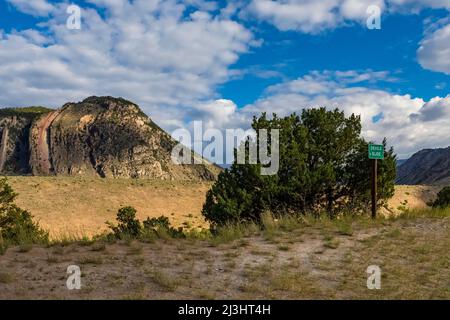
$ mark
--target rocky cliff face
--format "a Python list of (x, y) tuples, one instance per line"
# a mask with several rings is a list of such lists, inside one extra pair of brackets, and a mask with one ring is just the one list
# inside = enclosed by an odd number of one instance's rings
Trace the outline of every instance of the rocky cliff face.
[(450, 184), (450, 147), (446, 148), (436, 149), (425, 149), (418, 152), (397, 168), (397, 177), (396, 184), (416, 185), (418, 184), (429, 185), (443, 185)]
[(29, 162), (29, 134), (31, 125), (34, 119), (51, 110), (41, 107), (0, 109), (0, 132), (1, 136), (0, 143), (0, 173), (26, 174), (30, 171)]
[[(2, 172), (29, 173), (36, 175), (96, 175), (102, 177), (120, 177), (188, 180), (214, 180), (220, 168), (208, 163), (195, 165), (175, 165), (171, 159), (171, 152), (176, 143), (168, 134), (161, 129), (134, 104), (121, 98), (103, 97), (90, 97), (79, 103), (68, 103), (58, 110), (49, 110), (18, 125), (16, 120), (15, 126), (11, 125), (12, 117), (0, 117), (0, 125), (2, 132), (2, 138), (8, 142), (5, 155), (5, 164)], [(22, 134), (11, 137), (9, 133), (13, 127), (22, 128)], [(11, 156), (12, 144), (20, 145), (20, 150), (26, 149), (26, 152), (15, 152), (15, 156)], [(23, 169), (19, 171), (17, 163), (24, 163)], [(8, 167), (6, 163), (13, 164)]]

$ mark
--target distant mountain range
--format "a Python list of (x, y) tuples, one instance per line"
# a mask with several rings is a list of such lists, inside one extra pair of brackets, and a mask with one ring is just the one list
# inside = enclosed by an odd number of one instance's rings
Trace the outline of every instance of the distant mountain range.
[(406, 160), (399, 160), (398, 165), (396, 183), (406, 185), (450, 185), (450, 147), (446, 148), (430, 149), (424, 149), (416, 153), (410, 158)]

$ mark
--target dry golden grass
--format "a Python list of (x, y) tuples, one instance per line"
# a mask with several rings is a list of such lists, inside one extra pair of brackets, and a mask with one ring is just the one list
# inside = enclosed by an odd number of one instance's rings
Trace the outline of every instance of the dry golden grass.
[[(208, 226), (201, 214), (201, 209), (204, 202), (206, 193), (212, 184), (207, 182), (167, 181), (144, 179), (140, 180), (126, 179), (106, 179), (91, 177), (53, 177), (14, 176), (8, 178), (12, 187), (19, 194), (16, 204), (32, 213), (39, 222), (41, 226), (49, 231), (52, 239), (60, 239), (64, 238), (79, 239), (84, 236), (91, 237), (106, 230), (105, 221), (115, 222), (116, 213), (120, 207), (129, 205), (134, 207), (138, 210), (137, 219), (144, 220), (148, 217), (168, 216), (173, 225), (177, 227), (186, 225), (195, 228)], [(427, 202), (435, 197), (440, 188), (428, 186), (396, 186), (396, 193), (389, 203), (390, 211), (384, 213), (395, 214), (400, 212), (399, 207), (407, 201), (406, 207), (413, 209), (420, 209), (425, 207)], [(267, 237), (273, 236), (268, 232)]]
[(148, 216), (153, 217), (164, 215), (170, 218), (171, 223), (176, 226), (181, 226), (187, 221), (192, 227), (207, 226), (201, 215), (201, 210), (205, 197), (206, 191), (210, 188), (210, 183), (175, 181), (118, 179), (105, 179), (90, 177), (44, 177), (16, 176), (8, 178), (10, 185), (19, 194), (16, 200), (17, 205), (31, 212), (40, 225), (49, 231), (52, 238), (72, 237), (77, 238), (96, 235), (107, 229), (105, 221), (115, 222), (117, 210), (121, 207), (129, 205), (138, 209), (137, 218), (143, 220)]
[(427, 202), (432, 201), (436, 198), (437, 193), (442, 189), (442, 187), (436, 186), (410, 185), (396, 185), (395, 188), (395, 193), (393, 197), (389, 200), (388, 204), (389, 210), (384, 210), (383, 213), (386, 214), (397, 214), (401, 213), (403, 209), (423, 209), (427, 207)]

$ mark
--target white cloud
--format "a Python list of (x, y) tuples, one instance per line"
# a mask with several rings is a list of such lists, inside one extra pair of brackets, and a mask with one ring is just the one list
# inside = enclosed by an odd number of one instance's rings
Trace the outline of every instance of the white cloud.
[(198, 113), (197, 117), (194, 118), (197, 120), (202, 120), (206, 128), (224, 128), (228, 125), (235, 125), (230, 123), (232, 119), (232, 116), (236, 113), (237, 109), (236, 105), (233, 101), (225, 99), (219, 99), (217, 100), (211, 101), (198, 104), (194, 108)]
[(364, 25), (370, 14), (366, 12), (369, 7), (374, 5), (379, 7), (382, 14), (391, 13), (417, 13), (424, 8), (445, 9), (450, 9), (450, 1), (446, 0), (319, 0), (280, 0), (276, 1), (272, 0), (252, 0), (245, 10), (249, 14), (261, 20), (272, 24), (280, 30), (285, 31), (290, 30), (314, 34), (329, 29), (333, 29), (342, 26), (349, 22), (356, 22)]
[(433, 98), (422, 107), (417, 114), (411, 114), (410, 117), (415, 120), (420, 121), (427, 122), (444, 121), (448, 121), (450, 118), (450, 95), (445, 98), (437, 97)]
[(450, 9), (450, 1), (446, 0), (388, 0), (389, 5), (396, 11), (402, 11), (417, 12), (427, 7), (437, 9)]
[[(269, 87), (263, 98), (239, 110), (233, 101), (217, 98), (216, 87), (238, 73), (230, 68), (239, 56), (258, 44), (249, 30), (231, 18), (243, 10), (284, 30), (294, 30), (313, 33), (343, 25), (350, 21), (365, 23), (367, 6), (377, 4), (385, 10), (398, 10), (408, 8), (422, 8), (425, 3), (437, 8), (448, 8), (448, 1), (389, 0), (387, 6), (383, 0), (282, 0), (278, 1), (254, 0), (244, 9), (243, 2), (230, 3), (219, 11), (216, 2), (197, 0), (136, 0), (132, 2), (124, 0), (88, 0), (91, 4), (106, 9), (102, 16), (93, 8), (82, 8), (82, 30), (70, 30), (66, 28), (66, 4), (50, 4), (46, 1), (8, 0), (21, 11), (37, 16), (50, 16), (39, 28), (5, 33), (0, 30), (0, 106), (47, 105), (57, 107), (68, 101), (79, 101), (90, 95), (122, 96), (139, 104), (156, 122), (169, 131), (193, 120), (205, 120), (207, 127), (248, 127), (253, 115), (265, 111), (284, 115), (308, 107), (326, 106), (343, 108), (347, 113), (361, 114), (365, 137), (379, 141), (386, 135), (402, 158), (421, 148), (449, 145), (450, 97), (437, 97), (428, 101), (408, 95), (396, 95), (383, 90), (369, 89), (364, 85), (380, 81), (396, 81), (395, 77), (385, 71), (362, 70), (313, 72), (298, 79)], [(428, 34), (422, 42), (418, 54), (420, 63), (425, 68), (450, 74), (449, 48), (450, 38), (450, 25), (446, 25)], [(282, 77), (277, 72), (250, 68), (240, 72), (251, 72), (260, 77)], [(373, 117), (381, 115), (382, 119), (374, 124)]]
[(46, 0), (6, 0), (14, 6), (19, 10), (27, 14), (29, 14), (35, 16), (46, 16), (56, 8)]
[(365, 22), (368, 16), (366, 10), (371, 5), (378, 5), (382, 11), (384, 6), (384, 0), (324, 0), (320, 1), (312, 0), (284, 0), (280, 1), (264, 0), (252, 0), (247, 9), (247, 11), (261, 20), (266, 21), (274, 25), (279, 29), (284, 31), (291, 30), (299, 31), (307, 33), (315, 33), (320, 32), (326, 29), (333, 29), (343, 24), (347, 21)]
[[(264, 112), (270, 114), (274, 112), (280, 115), (285, 115), (295, 112), (300, 113), (302, 109), (307, 108), (324, 106), (330, 109), (338, 108), (345, 111), (347, 115), (354, 113), (361, 116), (363, 135), (368, 139), (379, 143), (386, 136), (390, 144), (394, 146), (397, 153), (401, 158), (409, 156), (421, 148), (432, 147), (445, 147), (449, 145), (450, 127), (450, 94), (446, 97), (436, 97), (427, 102), (420, 98), (414, 98), (409, 95), (398, 95), (382, 90), (372, 89), (357, 85), (362, 84), (356, 81), (364, 72), (351, 71), (347, 72), (332, 72), (328, 71), (323, 73), (314, 72), (301, 78), (271, 87), (266, 90), (266, 96), (239, 110), (239, 117), (243, 117), (250, 121), (252, 115)], [(346, 83), (336, 80), (338, 76), (343, 74), (353, 74), (352, 80)], [(386, 78), (390, 78), (388, 73), (384, 73)], [(380, 117), (379, 121), (373, 120)]]
[(427, 36), (421, 41), (420, 46), (417, 52), (419, 63), (425, 68), (431, 70), (445, 73), (450, 75), (450, 23), (441, 28), (436, 30)]
[(37, 104), (59, 106), (68, 101), (78, 101), (90, 95), (105, 95), (122, 96), (136, 102), (151, 116), (166, 129), (170, 129), (203, 101), (216, 99), (215, 87), (229, 79), (233, 72), (229, 67), (254, 44), (253, 34), (240, 24), (213, 12), (203, 11), (216, 8), (210, 3), (198, 0), (191, 0), (186, 3), (174, 0), (159, 1), (137, 0), (131, 2), (119, 0), (110, 1), (100, 0), (90, 0), (95, 5), (105, 7), (106, 11), (102, 17), (95, 9), (82, 8), (82, 30), (70, 30), (66, 28), (66, 4), (56, 4), (48, 20), (40, 25), (42, 32), (30, 30), (5, 34), (0, 38), (0, 89), (0, 106), (15, 106)]
[[(350, 23), (359, 23), (364, 26), (370, 14), (366, 11), (371, 5), (379, 6), (382, 15), (393, 14), (415, 14), (427, 8), (450, 10), (450, 0), (323, 0), (319, 1), (313, 0), (251, 0), (249, 5), (243, 11), (240, 16), (250, 16), (269, 23), (282, 31), (295, 31), (314, 34), (344, 26)], [(427, 36), (421, 42), (418, 52), (418, 60), (424, 68), (435, 71), (444, 72), (450, 75), (450, 23)]]

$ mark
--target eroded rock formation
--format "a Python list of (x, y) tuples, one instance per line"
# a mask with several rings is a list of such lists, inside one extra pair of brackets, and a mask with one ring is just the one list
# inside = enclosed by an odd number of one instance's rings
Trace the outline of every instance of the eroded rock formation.
[[(30, 173), (34, 175), (97, 175), (103, 177), (118, 177), (193, 180), (213, 180), (221, 169), (209, 163), (194, 165), (176, 165), (171, 160), (171, 152), (176, 143), (168, 134), (161, 129), (133, 103), (120, 98), (104, 97), (90, 97), (79, 103), (67, 103), (58, 110), (47, 110), (30, 117), (13, 116), (0, 114), (0, 128), (2, 135), (0, 150), (0, 164), (2, 173)], [(13, 129), (15, 134), (11, 135)]]

